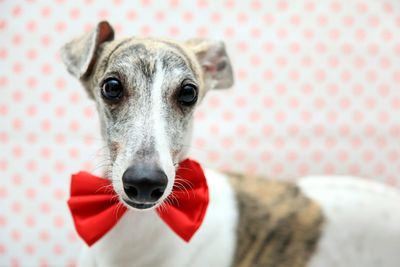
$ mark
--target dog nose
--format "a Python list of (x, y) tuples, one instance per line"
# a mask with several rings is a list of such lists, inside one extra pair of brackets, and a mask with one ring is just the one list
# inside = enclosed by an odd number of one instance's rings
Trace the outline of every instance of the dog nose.
[(134, 165), (127, 168), (122, 177), (123, 187), (125, 192), (130, 199), (136, 202), (154, 202), (158, 200), (163, 194), (167, 185), (168, 181), (166, 174), (160, 169), (152, 166), (140, 165)]

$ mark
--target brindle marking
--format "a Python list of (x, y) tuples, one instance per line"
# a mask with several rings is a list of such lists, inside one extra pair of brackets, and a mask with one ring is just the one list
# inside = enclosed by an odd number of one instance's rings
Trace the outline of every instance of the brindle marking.
[(319, 206), (303, 194), (295, 184), (285, 182), (271, 181), (265, 179), (229, 174), (230, 180), (236, 193), (240, 217), (237, 229), (237, 247), (233, 266), (238, 267), (297, 267), (306, 266), (311, 255), (315, 252), (322, 228), (324, 220), (322, 212)]

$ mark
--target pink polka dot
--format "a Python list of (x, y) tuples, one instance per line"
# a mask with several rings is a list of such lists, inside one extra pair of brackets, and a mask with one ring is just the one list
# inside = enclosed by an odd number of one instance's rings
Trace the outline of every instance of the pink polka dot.
[(331, 163), (326, 163), (323, 168), (324, 172), (324, 173), (328, 174), (332, 174), (335, 173), (336, 169), (334, 165)]
[(290, 136), (294, 136), (299, 134), (300, 130), (298, 126), (294, 124), (292, 124), (288, 126), (287, 131), (290, 135)]
[(322, 81), (326, 79), (326, 74), (324, 70), (320, 69), (318, 69), (317, 71), (316, 69), (314, 76), (317, 81)]
[(8, 53), (7, 49), (3, 48), (0, 48), (0, 59), (6, 59), (8, 55)]
[(151, 35), (152, 31), (152, 28), (148, 25), (143, 25), (142, 27), (141, 25), (139, 32), (140, 30), (141, 35), (146, 36), (147, 36)]
[(349, 15), (344, 16), (342, 19), (342, 23), (343, 21), (344, 26), (348, 27), (352, 27), (354, 24), (354, 17)]
[(329, 36), (332, 40), (336, 40), (340, 38), (340, 31), (336, 29), (331, 29), (329, 32)]
[(310, 112), (308, 111), (301, 111), (300, 113), (300, 117), (303, 123), (307, 123), (311, 120), (312, 116)]
[(250, 2), (252, 3), (250, 4), (252, 9), (257, 11), (262, 9), (262, 1), (258, 0), (254, 0)]
[(203, 26), (201, 26), (196, 29), (196, 34), (200, 37), (201, 37), (205, 38), (208, 34), (209, 31), (207, 27)]
[(369, 150), (367, 150), (363, 152), (362, 156), (363, 160), (367, 162), (371, 162), (374, 158), (374, 156), (375, 156), (373, 151)]
[(305, 29), (303, 32), (303, 36), (306, 40), (310, 40), (314, 38), (314, 34), (315, 35), (313, 30), (309, 29)]
[(333, 57), (329, 57), (328, 60), (328, 64), (330, 67), (335, 68), (339, 66), (340, 62), (339, 58), (335, 56), (331, 56)]
[(26, 253), (30, 255), (35, 253), (36, 249), (34, 245), (33, 244), (29, 244), (27, 245), (26, 245), (24, 249)]
[(261, 118), (261, 113), (258, 111), (253, 111), (249, 113), (249, 120), (252, 122), (256, 122), (260, 120)]
[(376, 131), (375, 127), (372, 125), (366, 125), (364, 131), (364, 132), (367, 137), (371, 137), (375, 135)]
[(65, 221), (63, 217), (61, 216), (58, 216), (54, 217), (54, 224), (57, 228), (61, 228), (64, 227), (65, 223)]
[(286, 158), (287, 160), (292, 162), (297, 160), (298, 156), (299, 155), (295, 152), (297, 151), (289, 150), (286, 154)]
[(394, 162), (398, 160), (399, 160), (400, 156), (398, 151), (392, 150), (388, 152), (388, 156), (387, 157), (389, 161)]
[(374, 109), (376, 106), (376, 99), (372, 97), (369, 97), (365, 98), (365, 104), (366, 108), (368, 108), (370, 110)]
[(300, 140), (300, 146), (304, 149), (308, 148), (310, 145), (310, 140), (306, 137), (302, 137)]
[(323, 109), (325, 107), (326, 103), (324, 99), (320, 97), (317, 97), (314, 101), (314, 105), (316, 109)]
[(279, 56), (281, 57), (276, 58), (276, 65), (282, 68), (283, 66), (284, 68), (287, 64), (287, 58), (285, 57)]
[(4, 227), (5, 225), (6, 227), (7, 221), (7, 220), (5, 216), (0, 214), (0, 226)]
[(323, 136), (325, 133), (325, 128), (323, 124), (316, 124), (313, 128), (313, 133), (317, 136)]
[(363, 94), (364, 90), (364, 87), (360, 84), (354, 84), (352, 90), (353, 88), (353, 94), (356, 96), (361, 96), (359, 95)]
[(51, 149), (48, 147), (43, 147), (42, 149), (41, 147), (40, 154), (43, 158), (48, 158), (50, 157), (52, 153), (51, 154)]
[(207, 144), (206, 140), (202, 138), (198, 138), (194, 140), (194, 143), (196, 147), (200, 148), (204, 148)]
[(307, 1), (306, 3), (305, 1), (304, 9), (308, 12), (313, 12), (315, 9), (315, 5), (314, 1)]
[(261, 156), (261, 160), (265, 162), (268, 162), (272, 160), (272, 154), (270, 152), (266, 151), (262, 152)]
[(64, 249), (60, 244), (56, 244), (55, 246), (54, 244), (53, 251), (56, 255), (62, 255), (64, 253)]
[(263, 18), (264, 23), (268, 26), (270, 26), (274, 23), (275, 19), (273, 15), (269, 13), (268, 13), (264, 15)]
[(276, 163), (272, 165), (272, 170), (274, 174), (274, 175), (278, 175), (283, 172), (284, 169), (282, 164), (280, 163)]
[(11, 233), (11, 238), (15, 241), (19, 241), (21, 238), (21, 232), (19, 230), (13, 229), (12, 231), (11, 229), (10, 235)]
[(65, 136), (63, 134), (59, 133), (60, 134), (56, 134), (55, 139), (56, 143), (61, 144), (63, 144), (65, 141)]
[(327, 137), (325, 140), (325, 147), (329, 149), (334, 148), (332, 147), (336, 146), (337, 142), (336, 138), (332, 137)]
[(36, 190), (33, 188), (31, 187), (27, 189), (25, 194), (28, 199), (35, 199), (37, 194)]
[(288, 34), (286, 29), (284, 28), (280, 28), (278, 29), (277, 29), (276, 33), (277, 37), (281, 39), (285, 39), (287, 37), (287, 33)]
[(278, 149), (282, 149), (286, 144), (286, 143), (283, 137), (280, 136), (274, 139), (274, 146)]
[(64, 161), (56, 161), (55, 166), (55, 170), (60, 173), (64, 172), (66, 167), (65, 168), (65, 164)]
[(240, 81), (246, 80), (247, 76), (247, 71), (243, 69), (239, 69), (236, 74), (236, 75), (238, 78), (238, 80), (242, 80)]
[(289, 50), (291, 53), (296, 54), (300, 52), (301, 48), (300, 44), (298, 42), (294, 42), (289, 45)]
[(245, 135), (247, 133), (248, 129), (246, 125), (242, 124), (241, 124), (237, 126), (236, 129), (236, 133), (239, 135)]
[(274, 79), (274, 74), (272, 70), (265, 70), (263, 73), (263, 79), (267, 81), (270, 81)]
[(42, 202), (39, 207), (39, 208), (41, 212), (46, 214), (50, 212), (51, 208), (50, 204), (46, 202)]
[(310, 84), (304, 84), (300, 87), (302, 87), (302, 92), (307, 95), (311, 94), (313, 90), (313, 86)]
[(357, 29), (355, 32), (355, 36), (356, 40), (361, 41), (363, 41), (365, 39), (366, 35), (365, 31), (362, 29)]
[(45, 185), (46, 186), (50, 185), (51, 181), (51, 180), (50, 176), (46, 175), (43, 175), (40, 179), (41, 184)]
[(382, 97), (387, 96), (390, 90), (389, 86), (385, 84), (382, 84), (378, 86), (378, 89), (379, 93)]
[(311, 155), (311, 159), (316, 162), (319, 162), (323, 160), (324, 155), (325, 154), (320, 151), (321, 150), (316, 150), (314, 151), (313, 151)]
[(309, 169), (310, 169), (309, 165), (305, 163), (301, 163), (297, 166), (299, 167), (297, 168), (300, 175), (303, 176), (308, 174), (309, 173)]
[(31, 215), (27, 215), (29, 216), (26, 216), (25, 220), (25, 224), (28, 228), (32, 228), (36, 226), (36, 220), (35, 216)]
[(264, 135), (268, 136), (272, 135), (274, 130), (273, 129), (272, 125), (265, 125), (264, 127), (263, 125), (262, 131)]
[(218, 161), (220, 158), (220, 154), (216, 151), (212, 151), (208, 152), (207, 156), (207, 160), (211, 162), (216, 161)]
[(8, 114), (8, 106), (2, 104), (1, 106), (0, 104), (0, 116), (4, 116)]
[(242, 151), (235, 151), (234, 154), (234, 159), (239, 162), (244, 160), (246, 157), (244, 152)]
[(22, 178), (20, 174), (14, 174), (12, 177), (12, 181), (14, 185), (20, 185), (22, 181)]
[(235, 29), (232, 27), (229, 26), (224, 29), (224, 33), (225, 37), (230, 38), (232, 38), (235, 34)]
[(72, 242), (76, 242), (78, 239), (78, 237), (75, 231), (69, 231), (67, 235), (67, 239)]
[(296, 70), (290, 70), (288, 74), (289, 79), (293, 81), (298, 81), (300, 78), (300, 72)]
[(230, 137), (224, 137), (222, 140), (222, 144), (224, 148), (230, 148), (232, 146), (233, 142), (232, 138)]
[(283, 122), (285, 121), (287, 116), (286, 113), (287, 112), (281, 111), (277, 111), (274, 116), (275, 120), (278, 122)]
[(352, 114), (352, 119), (354, 123), (358, 123), (362, 122), (364, 118), (363, 113), (362, 113), (359, 111), (354, 111)]
[(234, 113), (233, 113), (230, 111), (226, 111), (224, 112), (223, 112), (222, 116), (224, 121), (230, 121), (234, 119)]
[(237, 106), (241, 108), (243, 108), (247, 106), (247, 99), (243, 96), (239, 96), (235, 99), (237, 100), (235, 101)]
[(54, 195), (55, 199), (60, 200), (64, 200), (65, 198), (65, 191), (61, 189), (57, 189), (54, 191)]

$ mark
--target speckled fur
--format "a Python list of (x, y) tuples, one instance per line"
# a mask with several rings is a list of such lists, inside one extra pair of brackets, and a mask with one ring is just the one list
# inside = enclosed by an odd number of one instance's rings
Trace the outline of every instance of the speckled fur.
[(307, 266), (308, 261), (315, 251), (322, 230), (324, 219), (322, 211), (318, 205), (303, 194), (295, 184), (268, 180), (259, 178), (230, 174), (230, 181), (235, 191), (240, 215), (237, 230), (237, 244), (234, 267), (298, 267)]

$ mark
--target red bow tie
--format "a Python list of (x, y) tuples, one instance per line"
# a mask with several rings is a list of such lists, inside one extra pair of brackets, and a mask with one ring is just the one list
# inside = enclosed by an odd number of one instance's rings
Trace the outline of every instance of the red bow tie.
[[(128, 209), (120, 203), (118, 198), (112, 188), (109, 180), (94, 176), (86, 172), (80, 172), (72, 176), (71, 183), (71, 195), (68, 201), (68, 205), (71, 211), (76, 230), (82, 239), (90, 246), (98, 240), (110, 230), (119, 220)], [(163, 203), (164, 207), (156, 209), (157, 213), (166, 224), (178, 235), (187, 242), (191, 239), (200, 226), (204, 218), (209, 200), (208, 188), (203, 171), (199, 163), (192, 160), (186, 159), (180, 163), (176, 175), (179, 178), (189, 181), (173, 187), (174, 198)]]

